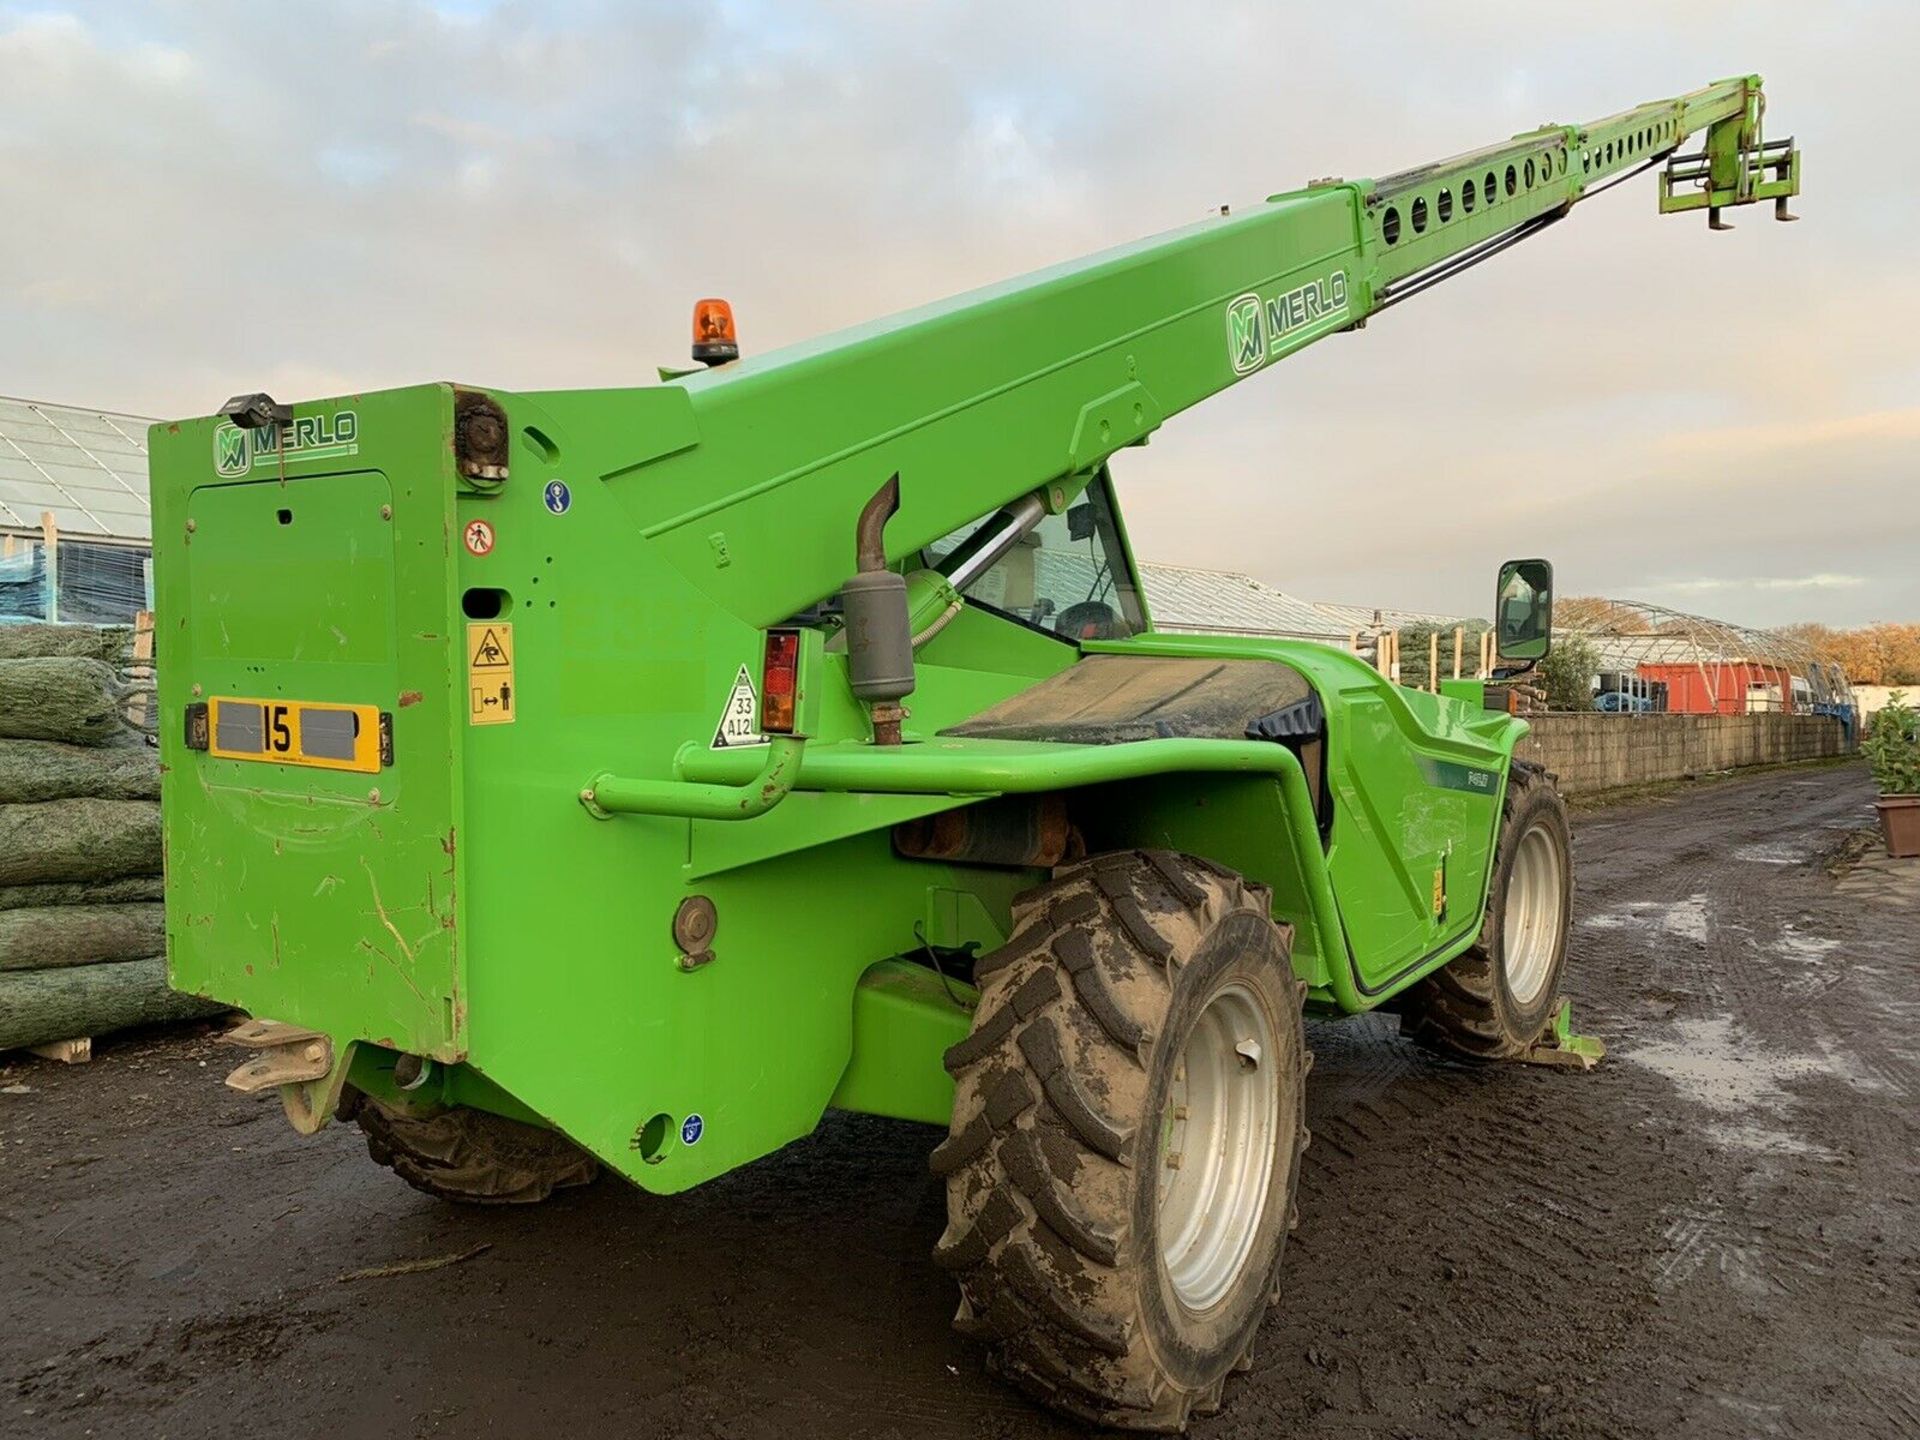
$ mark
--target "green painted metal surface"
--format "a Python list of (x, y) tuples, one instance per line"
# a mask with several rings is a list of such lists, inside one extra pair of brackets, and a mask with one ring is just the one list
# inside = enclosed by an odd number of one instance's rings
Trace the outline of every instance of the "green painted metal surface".
[[(343, 1079), (388, 1097), (397, 1051), (442, 1061), (406, 1104), (476, 1104), (558, 1126), (643, 1187), (682, 1190), (808, 1133), (829, 1103), (938, 1122), (951, 1095), (939, 1052), (964, 1030), (963, 994), (920, 961), (1001, 944), (1015, 898), (1042, 870), (905, 859), (890, 842), (894, 824), (1003, 794), (1064, 794), (1090, 845), (1165, 845), (1229, 863), (1271, 887), (1314, 1005), (1347, 1013), (1372, 1007), (1470, 945), (1480, 918), (1507, 759), (1524, 725), (1459, 700), (1396, 688), (1355, 658), (1304, 642), (1153, 634), (1074, 645), (975, 600), (921, 639), (904, 746), (876, 748), (823, 603), (853, 570), (853, 517), (888, 475), (900, 475), (901, 508), (884, 533), (890, 563), (914, 571), (927, 545), (1031, 494), (1057, 517), (1116, 454), (1196, 403), (1389, 302), (1695, 133), (1748, 114), (1758, 83), (1743, 78), (1582, 127), (1552, 128), (1381, 181), (1334, 182), (792, 349), (637, 389), (489, 395), (508, 420), (508, 477), (467, 481), (455, 461), (455, 390), (439, 385), (294, 405), (290, 424), (251, 433), (210, 417), (154, 427), (152, 442), (171, 974), (177, 986), (329, 1034), (341, 1067), (309, 1097), (323, 1106)], [(1100, 745), (948, 738), (941, 733), (1093, 653), (1268, 660), (1297, 670), (1325, 706), (1330, 824), (1320, 827), (1307, 774), (1291, 749), (1267, 741), (1185, 737)], [(391, 755), (372, 773), (216, 757), (188, 742), (192, 708), (223, 697), (373, 706), (391, 727)], [(750, 733), (764, 629), (792, 619), (827, 642), (809, 650), (810, 738), (764, 745)], [(686, 966), (672, 920), (692, 894), (715, 906), (711, 958)], [(1112, 565), (1131, 571), (1124, 527), (1116, 524)], [(928, 615), (950, 594), (921, 581)]]
[[(340, 456), (318, 462), (262, 456), (229, 478), (215, 474), (219, 425), (209, 419), (154, 427), (153, 442), (185, 461), (181, 484), (154, 467), (157, 593), (168, 674), (161, 682), (169, 955), (176, 988), (242, 1002), (265, 1017), (331, 1014), (350, 995), (354, 1035), (415, 1053), (456, 1059), (466, 1043), (464, 960), (456, 916), (462, 869), (456, 834), (466, 756), (451, 541), (456, 495), (448, 437), (450, 392), (428, 386), (313, 407), (330, 418), (345, 413), (382, 438), (378, 457)], [(396, 749), (408, 762), (372, 775), (217, 759), (182, 749), (181, 718), (188, 703), (219, 695), (376, 704), (391, 714)]]
[(945, 1126), (952, 1109), (954, 1086), (943, 1067), (926, 1062), (967, 1037), (977, 992), (927, 965), (888, 959), (864, 974), (854, 994), (854, 1054), (830, 1101), (838, 1107)]

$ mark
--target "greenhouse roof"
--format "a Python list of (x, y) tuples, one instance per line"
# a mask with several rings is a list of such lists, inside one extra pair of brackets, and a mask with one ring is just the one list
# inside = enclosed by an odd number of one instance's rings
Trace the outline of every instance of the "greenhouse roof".
[(151, 535), (146, 441), (147, 419), (118, 413), (0, 397), (0, 529), (38, 532), (49, 512), (61, 536), (146, 541)]

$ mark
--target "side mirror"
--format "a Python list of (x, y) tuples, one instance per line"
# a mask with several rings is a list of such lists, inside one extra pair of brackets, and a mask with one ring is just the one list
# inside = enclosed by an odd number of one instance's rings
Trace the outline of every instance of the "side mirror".
[(1077, 542), (1093, 538), (1096, 530), (1094, 507), (1091, 502), (1085, 502), (1069, 507), (1066, 513), (1070, 540)]
[(1494, 616), (1497, 654), (1501, 659), (1533, 663), (1544, 659), (1551, 650), (1552, 620), (1552, 565), (1541, 558), (1508, 561), (1500, 569)]

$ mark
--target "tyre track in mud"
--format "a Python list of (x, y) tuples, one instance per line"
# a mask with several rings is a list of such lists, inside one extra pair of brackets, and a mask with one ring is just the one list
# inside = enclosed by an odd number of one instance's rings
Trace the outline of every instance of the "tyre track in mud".
[[(1279, 1306), (1219, 1417), (1195, 1423), (1194, 1436), (1889, 1437), (1920, 1433), (1920, 1132), (1912, 1025), (1920, 1016), (1920, 910), (1876, 911), (1828, 875), (1822, 859), (1871, 815), (1864, 775), (1848, 767), (1732, 780), (1575, 817), (1576, 927), (1567, 985), (1580, 1023), (1613, 1051), (1594, 1074), (1456, 1065), (1407, 1046), (1389, 1016), (1310, 1026), (1309, 1148)], [(529, 1210), (456, 1212), (419, 1196), (371, 1164), (349, 1128), (301, 1141), (265, 1106), (232, 1097), (217, 1081), (230, 1056), (193, 1031), (107, 1043), (92, 1068), (9, 1062), (0, 1077), (31, 1092), (0, 1096), (0, 1289), (13, 1303), (0, 1342), (0, 1434), (519, 1436), (577, 1431), (692, 1437), (1081, 1436), (986, 1378), (977, 1350), (948, 1333), (954, 1289), (928, 1258), (945, 1218), (927, 1128), (835, 1115), (810, 1139), (688, 1195), (658, 1200), (607, 1182)], [(432, 1273), (341, 1283), (353, 1270), (488, 1246), (484, 1253)]]

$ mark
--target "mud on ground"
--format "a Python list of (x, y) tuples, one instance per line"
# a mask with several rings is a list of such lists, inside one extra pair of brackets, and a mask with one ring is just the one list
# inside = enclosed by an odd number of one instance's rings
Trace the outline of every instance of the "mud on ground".
[[(1865, 774), (1849, 768), (1735, 780), (1576, 817), (1578, 897), (1570, 994), (1614, 1057), (1596, 1074), (1454, 1067), (1407, 1048), (1378, 1020), (1312, 1027), (1311, 1147), (1283, 1303), (1263, 1329), (1255, 1366), (1195, 1436), (1888, 1437), (1920, 1435), (1920, 874), (1844, 849), (1871, 817)], [(103, 1046), (89, 1068), (17, 1059), (0, 1070), (0, 1435), (214, 1437), (256, 1435), (1066, 1436), (1080, 1434), (996, 1386), (948, 1325), (954, 1289), (927, 1258), (942, 1223), (942, 1196), (924, 1161), (937, 1136), (922, 1127), (838, 1115), (810, 1140), (690, 1195), (658, 1200), (609, 1181), (529, 1211), (456, 1211), (431, 1202), (372, 1165), (350, 1127), (299, 1139), (271, 1104), (245, 1100), (218, 1083), (236, 1053), (177, 1031)], [(480, 1248), (435, 1271), (342, 1281), (349, 1272)]]

